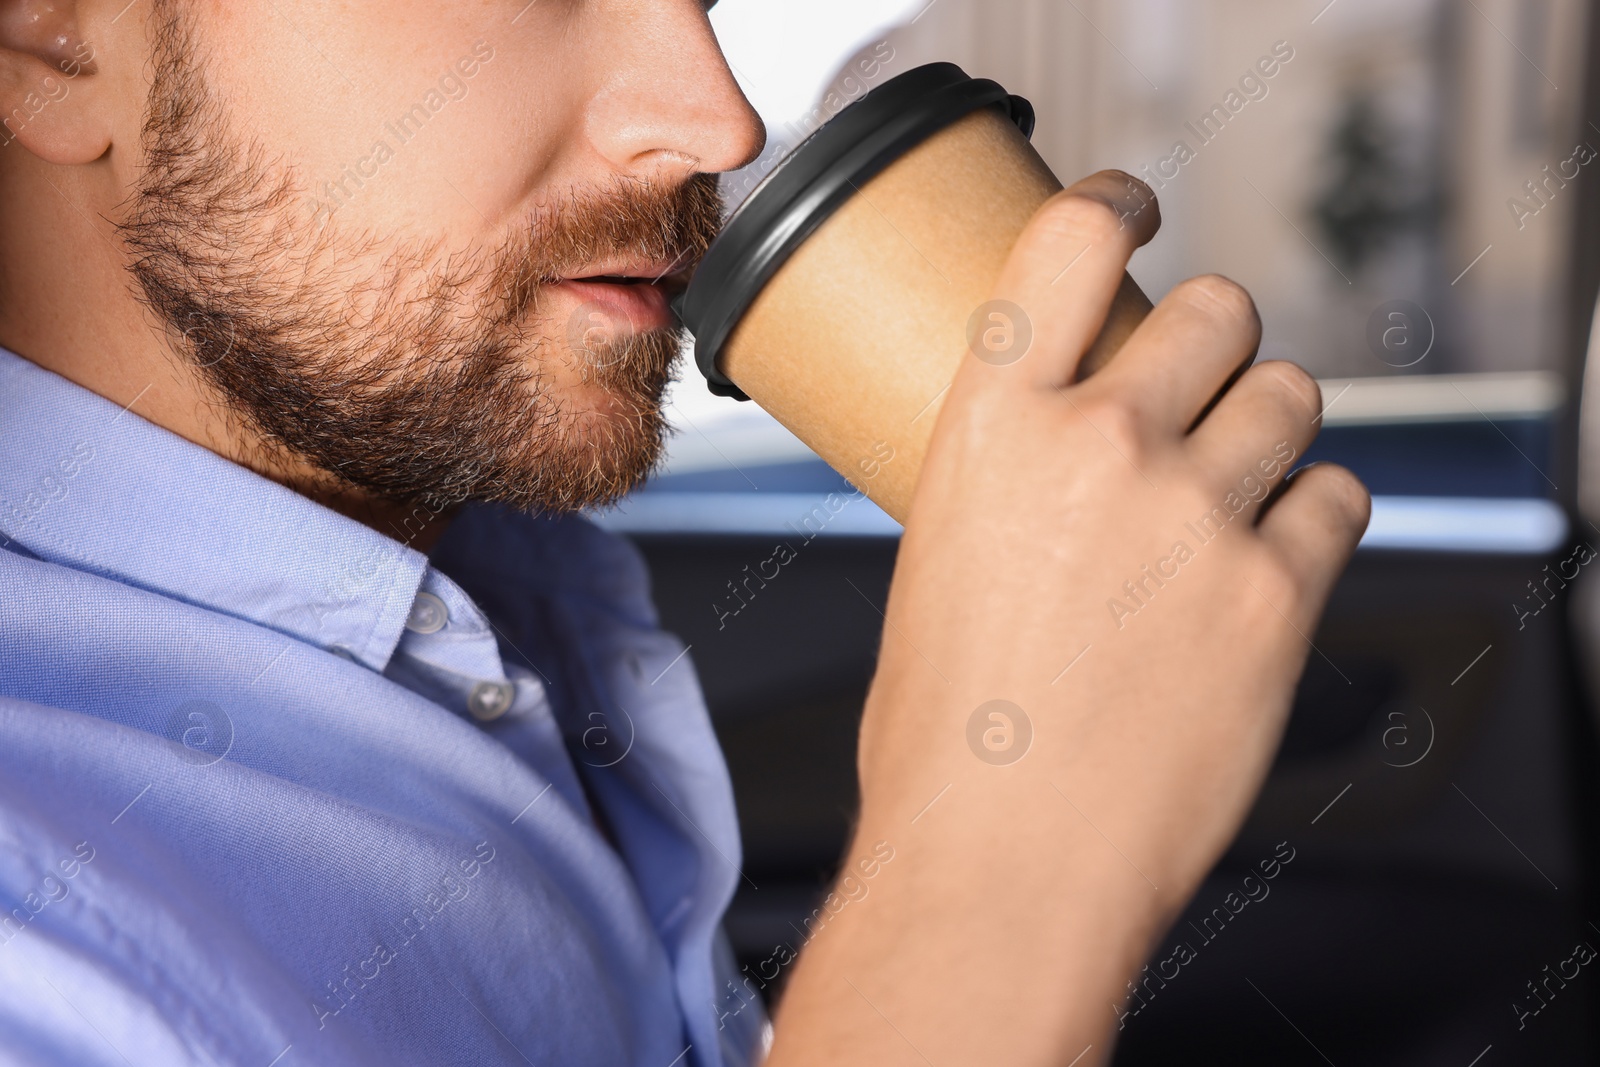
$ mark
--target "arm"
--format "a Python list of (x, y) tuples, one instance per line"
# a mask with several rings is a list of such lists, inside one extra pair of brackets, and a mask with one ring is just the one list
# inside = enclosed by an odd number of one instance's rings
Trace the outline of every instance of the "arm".
[[(861, 725), (861, 819), (845, 868), (859, 874), (880, 860), (866, 895), (842, 910), (805, 948), (780, 1009), (771, 1064), (1055, 1064), (1104, 1062), (1110, 1051), (1114, 1010), (1152, 947), (1237, 831), (1277, 746), (1318, 615), (1368, 519), (1368, 496), (1340, 467), (1312, 466), (1270, 500), (1263, 500), (1316, 435), (1321, 394), (1306, 372), (1280, 361), (1250, 368), (1209, 412), (1206, 406), (1255, 352), (1261, 325), (1247, 293), (1223, 278), (1196, 278), (1173, 289), (1102, 372), (1073, 385), (1078, 360), (1098, 332), (1132, 251), (1153, 236), (1158, 216), (1131, 198), (1122, 175), (1099, 174), (1044, 206), (1015, 249), (995, 292), (1032, 318), (1032, 350), (1008, 367), (965, 360), (939, 418), (898, 557), (880, 662)], [(1017, 706), (1003, 721), (975, 711), (994, 699)], [(1083, 251), (1069, 281), (1053, 281)]]

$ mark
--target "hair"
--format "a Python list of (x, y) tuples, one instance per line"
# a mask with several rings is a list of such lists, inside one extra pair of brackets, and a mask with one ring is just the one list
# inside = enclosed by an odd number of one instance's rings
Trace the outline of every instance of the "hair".
[[(714, 175), (698, 175), (674, 187), (630, 180), (549, 198), (495, 248), (454, 250), (444, 240), (343, 233), (328, 215), (309, 219), (301, 176), (259, 143), (234, 137), (225, 103), (208, 83), (192, 25), (174, 0), (154, 0), (151, 17), (154, 73), (142, 135), (144, 168), (120, 228), (142, 298), (163, 322), (176, 353), (198, 376), (232, 425), (246, 430), (266, 466), (312, 466), (335, 484), (394, 500), (423, 500), (436, 507), (470, 499), (499, 500), (524, 509), (566, 510), (612, 501), (639, 483), (658, 463), (667, 433), (660, 400), (682, 341), (678, 330), (626, 333), (615, 342), (556, 328), (540, 316), (544, 288), (603, 257), (620, 253), (692, 263), (702, 255), (721, 223), (722, 205)], [(553, 377), (563, 365), (605, 391), (605, 402), (579, 411)]]

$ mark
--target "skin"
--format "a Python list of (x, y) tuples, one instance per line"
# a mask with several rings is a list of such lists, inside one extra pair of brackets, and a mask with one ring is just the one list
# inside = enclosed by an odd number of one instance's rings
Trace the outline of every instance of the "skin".
[[(374, 280), (395, 252), (423, 242), (438, 245), (435, 263), (486, 255), (525, 230), (530, 212), (624, 182), (678, 187), (694, 175), (732, 169), (759, 153), (765, 133), (720, 56), (702, 5), (694, 0), (545, 0), (529, 5), (484, 0), (452, 5), (447, 19), (432, 5), (417, 2), (329, 5), (313, 0), (236, 3), (178, 0), (196, 26), (197, 50), (234, 133), (300, 179), (304, 203), (287, 209), (302, 231), (309, 227), (311, 195), (369, 155), (375, 139), (481, 41), (495, 51), (467, 86), (336, 212), (335, 225), (347, 248), (371, 237), (375, 246), (339, 264), (349, 279)], [(128, 250), (121, 234), (146, 156), (140, 137), (150, 85), (150, 0), (93, 2), (8, 0), (0, 4), (0, 115), (23, 109), (0, 153), (0, 342), (171, 431), (388, 532), (417, 508), (334, 480), (299, 457), (276, 451), (216, 395), (130, 283)], [(547, 378), (544, 394), (560, 404), (568, 427), (595, 427), (618, 413), (615, 394), (584, 379), (582, 360), (539, 358), (530, 341), (527, 363)], [(550, 289), (530, 330), (563, 347), (569, 323), (586, 302), (609, 300), (605, 290)], [(357, 333), (369, 309), (352, 298), (347, 329)], [(665, 324), (636, 309), (631, 326), (645, 332)], [(573, 275), (616, 270), (608, 254)], [(64, 78), (87, 46), (94, 63)]]
[[(1103, 173), (1081, 182), (1043, 207), (1013, 253), (994, 295), (1022, 306), (1034, 325), (1031, 351), (1007, 367), (966, 360), (940, 414), (899, 554), (880, 663), (862, 719), (862, 811), (845, 870), (875, 872), (802, 952), (781, 1006), (771, 1063), (1033, 1063), (1104, 1062), (1111, 1048), (1114, 1001), (1238, 828), (1278, 743), (1315, 623), (1368, 518), (1368, 496), (1348, 471), (1317, 465), (1246, 508), (1135, 616), (1118, 621), (1106, 605), (1284, 442), (1302, 453), (1316, 431), (1321, 397), (1307, 374), (1284, 362), (1255, 365), (1207, 407), (1256, 350), (1261, 326), (1248, 295), (1225, 278), (1197, 278), (1169, 292), (1106, 370), (1074, 385), (1075, 365), (1099, 330), (1132, 251), (1153, 236), (1159, 215), (1130, 200), (1127, 176)], [(700, 4), (691, 0), (477, 0), (451, 6), (449, 19), (419, 0), (192, 2), (206, 56), (235, 124), (308, 175), (332, 175), (365, 153), (376, 131), (480, 38), (493, 40), (498, 59), (339, 215), (339, 225), (385, 239), (433, 240), (462, 253), (496, 247), (536, 204), (629, 178), (667, 185), (738, 166), (759, 152), (763, 132), (721, 58)], [(131, 283), (120, 224), (139, 176), (150, 44), (142, 1), (0, 0), (0, 113), (9, 114), (92, 41), (94, 57), (0, 149), (0, 343), (172, 431), (382, 529), (409, 505), (349, 485), (264, 440), (217, 395)], [(1027, 756), (1005, 767), (977, 760), (966, 739), (973, 710), (995, 698), (1015, 702), (1034, 728)], [(602, 384), (553, 365), (546, 382), (570, 419), (606, 420), (612, 399)], [(588, 297), (558, 285), (545, 312), (560, 323)], [(1087, 246), (1068, 287), (1051, 282)]]
[[(1029, 314), (1035, 337), (1028, 355), (1007, 367), (966, 359), (938, 420), (898, 556), (880, 661), (863, 719), (860, 756), (862, 812), (844, 870), (861, 870), (880, 841), (895, 849), (862, 902), (844, 907), (802, 955), (779, 1011), (772, 1065), (827, 1062), (1060, 1064), (1105, 1062), (1111, 1048), (1114, 1003), (1239, 828), (1277, 747), (1317, 620), (1369, 517), (1370, 498), (1351, 473), (1329, 464), (1305, 468), (1264, 507), (1254, 502), (1204, 546), (1185, 527), (1224, 502), (1285, 441), (1300, 454), (1316, 434), (1322, 403), (1315, 381), (1293, 364), (1269, 361), (1247, 369), (1208, 412), (1207, 406), (1257, 350), (1261, 323), (1247, 292), (1216, 275), (1185, 281), (1164, 297), (1105, 369), (1074, 385), (1077, 363), (1100, 330), (1130, 254), (1156, 232), (1156, 211), (1120, 219), (1139, 205), (1125, 175), (1108, 171), (1080, 182), (1043, 206), (1016, 246), (995, 292)], [(1027, 755), (1007, 767), (984, 764), (968, 746), (967, 721), (978, 706), (999, 698), (1020, 706), (1035, 731)], [(1135, 616), (1118, 620), (1106, 603), (1183, 540), (1196, 552)], [(1059, 292), (1051, 280), (1087, 245), (1075, 287)]]

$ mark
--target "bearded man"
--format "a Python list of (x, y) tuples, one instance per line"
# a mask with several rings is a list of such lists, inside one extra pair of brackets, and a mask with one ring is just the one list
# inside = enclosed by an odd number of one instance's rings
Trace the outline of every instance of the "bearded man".
[[(1312, 466), (1259, 502), (1121, 631), (1105, 620), (1104, 600), (1283, 441), (1303, 452), (1321, 407), (1314, 381), (1289, 364), (1259, 364), (1211, 401), (1256, 348), (1260, 322), (1242, 290), (1214, 276), (1175, 287), (1105, 372), (1074, 381), (1133, 251), (1158, 224), (1124, 175), (1092, 175), (1044, 207), (1014, 252), (996, 293), (1029, 309), (1035, 348), (1010, 368), (966, 360), (944, 406), (902, 543), (879, 668), (863, 715), (860, 824), (842, 869), (874, 871), (871, 895), (838, 912), (797, 962), (774, 1030), (756, 1010), (719, 1011), (737, 972), (718, 929), (740, 874), (732, 792), (686, 649), (658, 627), (639, 555), (576, 514), (617, 499), (650, 473), (663, 451), (662, 395), (681, 343), (668, 302), (720, 226), (716, 176), (756, 157), (764, 134), (717, 48), (701, 0), (348, 0), (0, 0), (0, 1043), (2, 1064), (677, 1064), (1099, 1061), (1110, 1049), (1111, 1004), (1238, 826), (1276, 745), (1317, 614), (1366, 521), (1366, 494), (1346, 471)], [(1028, 761), (979, 775), (964, 736), (972, 709), (1000, 697), (1028, 707), (1037, 734)], [(633, 739), (623, 759), (584, 743), (595, 729)]]

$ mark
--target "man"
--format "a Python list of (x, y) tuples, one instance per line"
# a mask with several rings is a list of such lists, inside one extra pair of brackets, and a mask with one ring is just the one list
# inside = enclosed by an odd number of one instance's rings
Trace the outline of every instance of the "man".
[[(714, 176), (754, 158), (763, 133), (719, 54), (699, 0), (483, 0), (444, 7), (416, 0), (0, 0), (0, 603), (0, 1062), (22, 1064), (750, 1063), (763, 1055), (759, 1015), (715, 1007), (734, 971), (716, 932), (740, 863), (728, 780), (683, 646), (657, 629), (638, 555), (569, 512), (617, 498), (650, 470), (662, 447), (661, 391), (677, 348), (665, 297), (717, 228)], [(1249, 297), (1223, 279), (1195, 279), (1170, 293), (1107, 370), (1071, 384), (1131, 254), (1156, 228), (1120, 176), (1096, 175), (1045, 207), (1017, 247), (996, 292), (1031, 314), (1034, 348), (1008, 368), (967, 360), (943, 408), (900, 553), (885, 642), (861, 733), (862, 812), (845, 870), (872, 873), (872, 895), (840, 911), (797, 962), (776, 1027), (771, 1063), (1008, 1062), (1103, 1061), (1114, 999), (1237, 827), (1277, 742), (1315, 617), (1366, 521), (1366, 494), (1346, 471), (1313, 466), (1273, 498), (1235, 493), (1242, 476), (1276, 486), (1313, 435), (1320, 401), (1313, 381), (1287, 364), (1258, 365), (1207, 407), (1260, 337)], [(1027, 759), (1002, 769), (975, 762), (965, 736), (974, 709), (998, 698), (1025, 708), (1036, 733)], [(593, 310), (633, 325), (596, 359), (576, 359), (567, 334)], [(1225, 504), (1240, 521), (1172, 563), (1187, 522)], [(1147, 583), (1134, 618), (1106, 610), (1128, 580)], [(1050, 282), (1080, 253), (1071, 289)]]

